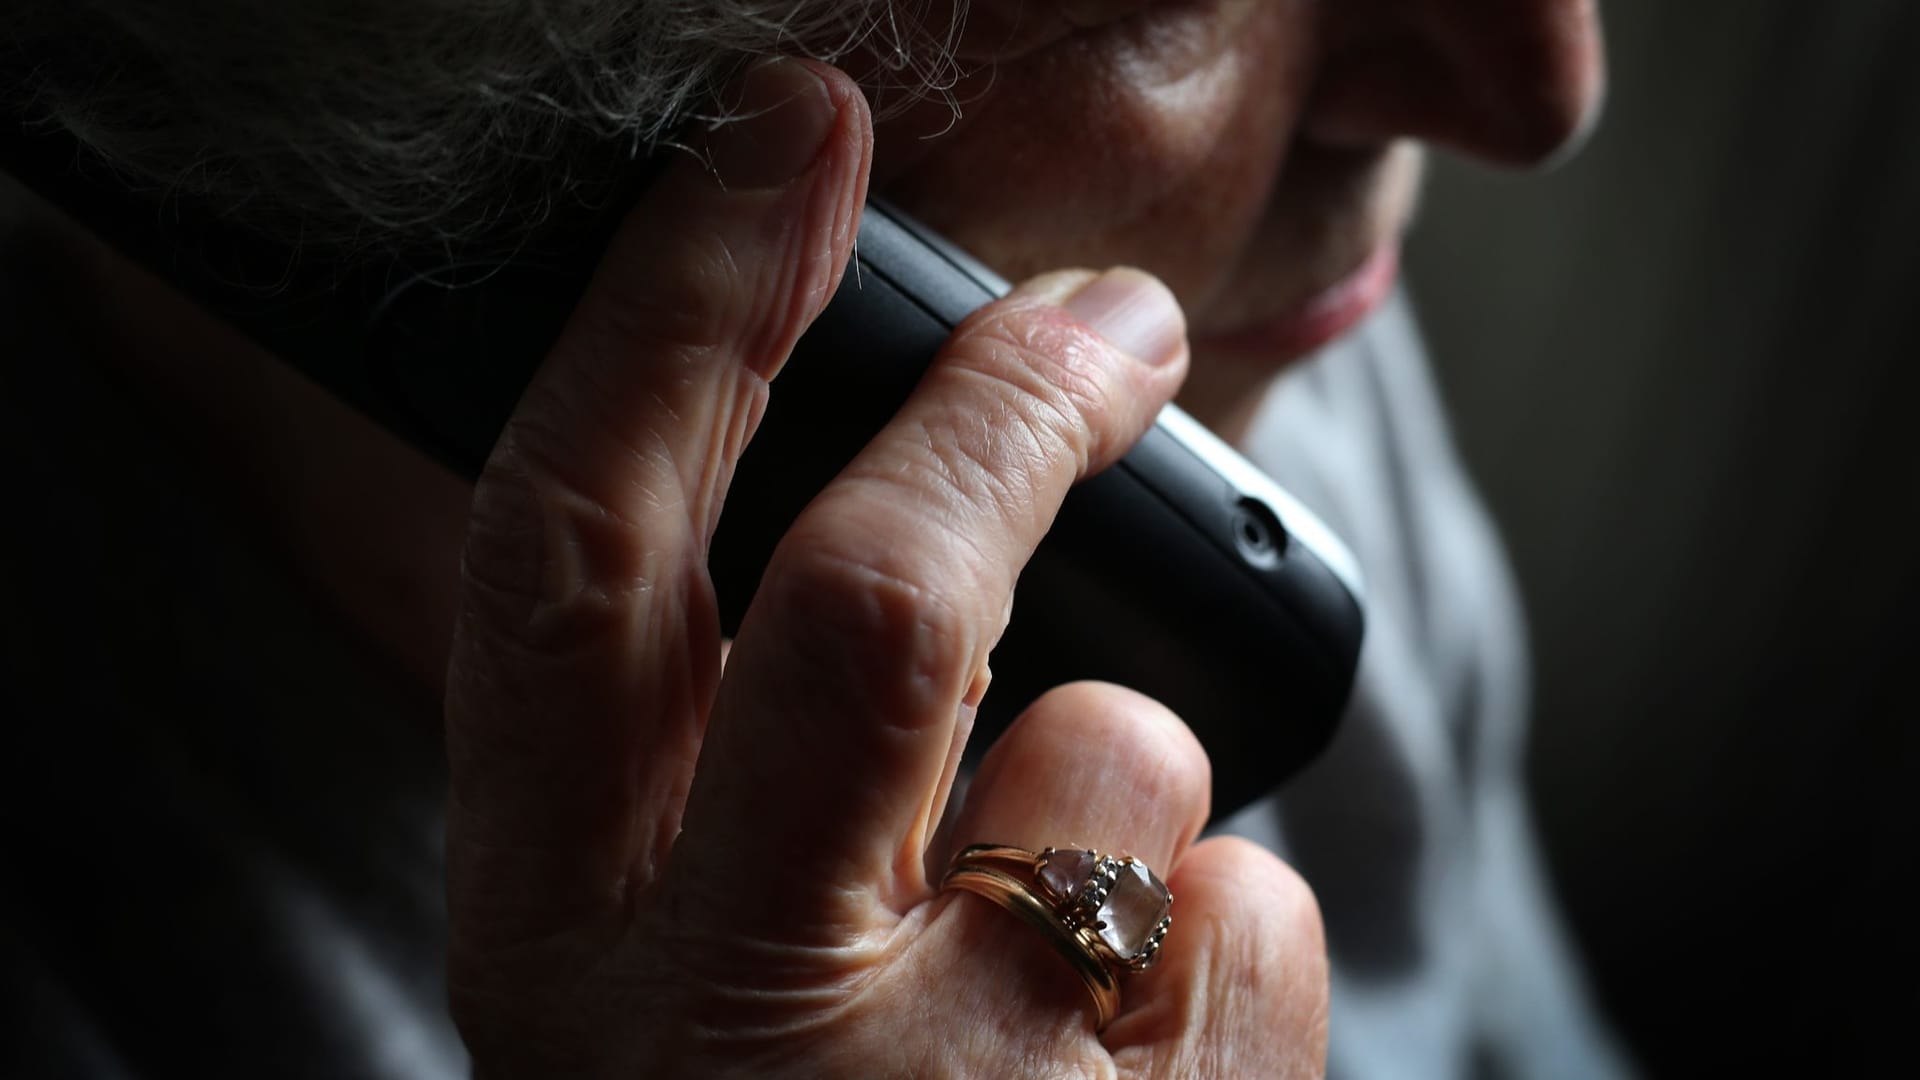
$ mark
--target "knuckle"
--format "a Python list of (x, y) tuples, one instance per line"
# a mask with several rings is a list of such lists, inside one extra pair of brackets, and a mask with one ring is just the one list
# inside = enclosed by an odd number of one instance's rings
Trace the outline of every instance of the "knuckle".
[[(483, 627), (495, 640), (495, 649), (510, 647), (533, 655), (566, 653), (618, 638), (631, 621), (632, 605), (648, 597), (659, 583), (687, 578), (686, 570), (669, 564), (693, 547), (684, 527), (673, 533), (666, 527), (685, 518), (661, 514), (647, 536), (596, 492), (589, 491), (513, 437), (504, 443), (476, 486), (462, 559), (464, 626)], [(657, 473), (665, 483), (672, 473)]]
[(918, 727), (947, 715), (977, 666), (969, 660), (978, 650), (979, 629), (954, 591), (937, 585), (938, 577), (890, 558), (884, 563), (831, 543), (808, 543), (803, 535), (793, 534), (784, 542), (761, 589), (779, 625), (808, 627), (791, 642), (803, 669), (822, 682), (821, 691), (867, 698), (859, 703), (875, 715), (905, 727)]
[(528, 609), (539, 600), (539, 574), (529, 550), (536, 548), (541, 531), (529, 464), (511, 432), (495, 452), (477, 482), (470, 508), (461, 563), (463, 586), (469, 608), (477, 599), (509, 601)]

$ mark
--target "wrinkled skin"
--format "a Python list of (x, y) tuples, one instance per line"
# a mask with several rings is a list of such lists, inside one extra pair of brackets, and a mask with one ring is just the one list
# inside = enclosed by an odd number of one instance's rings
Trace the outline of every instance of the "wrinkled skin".
[[(784, 355), (830, 294), (847, 258), (872, 144), (864, 101), (840, 72), (791, 63), (760, 71), (748, 92), (780, 105), (717, 136), (712, 156), (725, 188), (690, 165), (666, 181), (634, 216), (526, 400), (477, 488), (450, 681), (452, 970), (456, 1013), (484, 1076), (1313, 1075), (1325, 1050), (1326, 964), (1317, 911), (1304, 885), (1269, 853), (1237, 841), (1192, 845), (1207, 813), (1208, 763), (1189, 731), (1153, 703), (1111, 686), (1070, 686), (1044, 699), (995, 747), (952, 834), (1040, 847), (1054, 841), (1127, 851), (1165, 870), (1178, 900), (1178, 941), (1128, 991), (1125, 1011), (1101, 1039), (1092, 1032), (1083, 990), (1026, 927), (977, 897), (934, 893), (923, 870), (1016, 574), (1072, 482), (1121, 455), (1175, 391), (1188, 363), (1181, 316), (1166, 288), (1137, 271), (1102, 280), (1161, 318), (1123, 350), (1088, 323), (1091, 273), (1043, 276), (967, 322), (910, 403), (786, 536), (722, 671), (714, 598), (700, 558), (733, 465)], [(767, 159), (786, 156), (810, 115), (828, 131), (798, 178), (768, 184)]]
[[(296, 572), (425, 686), (447, 678), (452, 998), (482, 1076), (1293, 1075), (1320, 1071), (1326, 1040), (1326, 956), (1312, 895), (1274, 856), (1237, 841), (1192, 842), (1206, 815), (1208, 764), (1189, 732), (1161, 708), (1112, 686), (1070, 686), (1041, 701), (992, 750), (951, 827), (935, 833), (1016, 574), (1071, 482), (1119, 456), (1176, 388), (1199, 417), (1227, 433), (1295, 349), (1246, 347), (1245, 331), (1286, 315), (1398, 235), (1412, 206), (1420, 140), (1505, 166), (1557, 155), (1590, 124), (1602, 79), (1593, 0), (973, 0), (960, 120), (937, 102), (871, 129), (861, 97), (838, 72), (809, 67), (830, 110), (829, 130), (785, 176), (767, 164), (803, 95), (788, 85), (765, 119), (715, 135), (715, 177), (683, 165), (632, 216), (473, 493), (104, 249), (63, 232), (80, 293), (99, 305), (103, 350), (154, 413), (206, 445), (207, 480), (280, 542)], [(729, 474), (788, 347), (837, 284), (870, 164), (873, 185), (1013, 278), (1041, 275), (956, 334), (912, 404), (789, 535), (725, 667), (702, 556)], [(1159, 966), (1126, 984), (1120, 1017), (1094, 1036), (1083, 989), (1029, 929), (976, 896), (933, 893), (924, 868), (973, 841), (1127, 850), (1155, 866), (1175, 894), (1175, 925)], [(1175, 347), (1129, 357), (1071, 307), (1091, 268), (1121, 263), (1155, 274), (1186, 310), (1165, 320)]]
[[(1123, 454), (1195, 364), (1189, 395), (1219, 425), (1290, 356), (1233, 344), (1341, 278), (1400, 229), (1411, 204), (1417, 137), (1513, 165), (1553, 155), (1588, 124), (1599, 83), (1597, 35), (1585, 0), (1086, 0), (1033, 11), (1011, 0), (980, 0), (964, 50), (994, 66), (957, 127), (925, 140), (926, 108), (875, 134), (853, 81), (817, 64), (766, 67), (742, 91), (761, 115), (712, 135), (713, 175), (685, 162), (634, 212), (475, 490), (448, 686), (454, 1010), (484, 1076), (1316, 1075), (1325, 1057), (1327, 961), (1311, 894), (1274, 856), (1238, 841), (1193, 842), (1207, 812), (1208, 763), (1186, 728), (1154, 704), (1113, 686), (1069, 686), (1037, 704), (992, 751), (950, 829), (936, 833), (1017, 574), (1070, 484)], [(961, 328), (907, 408), (790, 531), (725, 665), (703, 554), (734, 464), (788, 350), (839, 281), (871, 166), (874, 182), (1009, 274), (1037, 274), (1064, 263), (1141, 265), (1161, 277), (1044, 273)], [(1176, 896), (1174, 931), (1159, 966), (1127, 984), (1120, 1018), (1094, 1034), (1083, 990), (1028, 929), (978, 897), (935, 893), (924, 869), (971, 841), (1127, 850), (1158, 868)], [(1086, 298), (1124, 288), (1158, 333), (1116, 337)]]
[(1094, 0), (1059, 4), (974, 0), (964, 52), (991, 64), (955, 93), (964, 104), (959, 122), (940, 101), (881, 128), (875, 186), (1012, 279), (1067, 265), (1143, 267), (1161, 277), (1181, 299), (1193, 328), (1194, 368), (1181, 403), (1226, 434), (1273, 373), (1317, 341), (1243, 342), (1240, 332), (1282, 316), (1350, 274), (1378, 247), (1396, 244), (1413, 210), (1424, 143), (1503, 167), (1535, 165), (1570, 151), (1596, 119), (1604, 73), (1593, 0)]

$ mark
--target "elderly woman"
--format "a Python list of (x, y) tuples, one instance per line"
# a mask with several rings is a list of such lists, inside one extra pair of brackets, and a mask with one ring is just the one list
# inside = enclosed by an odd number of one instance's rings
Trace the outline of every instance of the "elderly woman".
[[(112, 1071), (423, 1076), (460, 1067), (435, 999), (436, 914), (409, 891), (437, 851), (410, 838), (435, 774), (390, 722), (445, 683), (448, 998), (477, 1072), (492, 1076), (1315, 1075), (1351, 1075), (1609, 1072), (1537, 879), (1516, 786), (1522, 652), (1505, 571), (1448, 448), (1412, 328), (1397, 305), (1348, 336), (1388, 296), (1426, 141), (1503, 165), (1547, 160), (1587, 127), (1602, 79), (1590, 0), (669, 0), (27, 4), (2, 19), (17, 107), (67, 126), (126, 175), (316, 249), (514, 250), (601, 193), (590, 171), (650, 142), (688, 148), (643, 195), (471, 491), (366, 426), (158, 284), (14, 196), (8, 220), (9, 425), (27, 493), (76, 528), (19, 537), (38, 644), (12, 683), (80, 694), (111, 735), (32, 734), (10, 797), (55, 821), (9, 898), (31, 932), (44, 1054)], [(1331, 755), (1278, 802), (1249, 810), (1232, 827), (1291, 853), (1323, 900), (1269, 850), (1240, 838), (1196, 839), (1208, 817), (1209, 762), (1176, 716), (1118, 687), (1079, 684), (1048, 695), (1007, 732), (951, 808), (959, 758), (1018, 573), (1070, 485), (1121, 455), (1173, 396), (1317, 505), (1355, 543), (1372, 581), (1372, 624), (1352, 713)], [(838, 286), (867, 193), (883, 193), (1023, 285), (958, 330), (908, 404), (788, 533), (728, 653), (703, 558), (731, 473), (791, 347)], [(1158, 962), (1104, 992), (1029, 924), (936, 876), (972, 842), (1127, 852), (1178, 898)], [(85, 752), (92, 775), (49, 782), (46, 764)], [(279, 552), (274, 563), (227, 535), (231, 522)], [(1057, 891), (1087, 888), (1087, 866), (1062, 866)], [(119, 528), (149, 554), (120, 565)], [(110, 911), (72, 899), (133, 893)], [(1288, 365), (1344, 336), (1315, 366)]]

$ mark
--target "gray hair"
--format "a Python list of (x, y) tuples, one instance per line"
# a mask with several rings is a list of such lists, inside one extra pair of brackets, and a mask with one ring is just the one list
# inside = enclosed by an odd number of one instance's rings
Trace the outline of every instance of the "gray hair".
[(892, 90), (916, 94), (953, 86), (952, 41), (964, 19), (967, 0), (10, 0), (0, 19), (0, 71), (13, 107), (68, 128), (130, 181), (166, 196), (190, 198), (260, 231), (309, 246), (475, 251), (521, 244), (547, 221), (610, 189), (608, 172), (650, 152), (687, 118), (726, 119), (718, 90), (751, 59), (772, 54), (805, 55), (833, 62), (858, 52), (873, 62)]

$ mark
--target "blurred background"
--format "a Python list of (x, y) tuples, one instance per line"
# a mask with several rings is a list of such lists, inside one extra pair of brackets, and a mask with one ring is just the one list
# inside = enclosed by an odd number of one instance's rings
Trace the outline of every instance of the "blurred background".
[[(1920, 513), (1920, 144), (1920, 3), (1915, 0), (1603, 0), (1614, 72), (1608, 117), (1585, 152), (1549, 177), (1506, 177), (1441, 160), (1408, 259), (1409, 277), (1464, 452), (1507, 536), (1532, 624), (1537, 678), (1529, 777), (1556, 887), (1608, 1015), (1652, 1076), (1864, 1075), (1910, 1059), (1909, 1034), (1920, 1021), (1920, 725), (1915, 522)], [(311, 686), (308, 668), (204, 687), (166, 652), (143, 659), (121, 683), (93, 677), (88, 655), (54, 666), (44, 640), (94, 640), (92, 611), (47, 603), (72, 623), (7, 641), (16, 664), (45, 666), (68, 715), (137, 714), (113, 695), (164, 693), (250, 716), (276, 707), (246, 696), (287, 681), (329, 720), (391, 693), (372, 681)], [(188, 851), (153, 843), (158, 827), (205, 829), (166, 773), (134, 762), (94, 781), (151, 810), (113, 861), (87, 848), (46, 852), (21, 828), (13, 857), (114, 879), (222, 882), (221, 867), (255, 865), (252, 832)], [(372, 805), (354, 833), (267, 782), (276, 773), (236, 769), (254, 784), (237, 795), (282, 814), (317, 866), (431, 866), (437, 833), (398, 806)], [(156, 997), (204, 939), (286, 931), (243, 921), (253, 892), (179, 896), (196, 921), (165, 941), (139, 938), (140, 922), (83, 928), (93, 962), (118, 964)], [(97, 540), (126, 587), (171, 576), (212, 582), (266, 611), (305, 610), (287, 582), (242, 571), (243, 555), (184, 532), (165, 547)], [(431, 733), (365, 714), (365, 730), (328, 727), (310, 742), (261, 740), (231, 749), (237, 760), (384, 761), (410, 776), (439, 754)], [(125, 650), (157, 640), (210, 656), (211, 617), (154, 603), (112, 623)], [(51, 994), (18, 930), (28, 920), (0, 904), (0, 972)], [(168, 522), (173, 490), (138, 470), (121, 478), (128, 518)], [(308, 661), (322, 630), (290, 625), (258, 650)], [(235, 950), (227, 981), (242, 995), (268, 963)], [(50, 497), (43, 502), (94, 540), (121, 534)], [(94, 801), (62, 776), (51, 820)], [(410, 895), (416, 910), (437, 918), (438, 883), (429, 876)], [(117, 471), (123, 460), (82, 430), (75, 440)], [(0, 1021), (45, 1025), (42, 1009), (0, 1008)], [(122, 839), (127, 822), (99, 809), (99, 835)], [(325, 657), (312, 671), (347, 670), (355, 661)], [(246, 888), (279, 889), (280, 879), (264, 872)], [(224, 1003), (180, 1002), (197, 1015)], [(168, 562), (189, 546), (200, 563)]]
[(1556, 882), (1606, 1007), (1649, 1072), (1674, 1076), (1759, 1070), (1859, 1076), (1874, 1061), (1904, 1061), (1920, 1003), (1920, 892), (1920, 772), (1914, 619), (1920, 604), (1912, 526), (1920, 499), (1920, 262), (1920, 5), (1907, 0), (1601, 0), (1612, 47), (1612, 91), (1605, 123), (1584, 154), (1547, 178), (1507, 178), (1442, 161), (1409, 256), (1409, 276), (1466, 456), (1509, 540), (1532, 625), (1537, 668), (1530, 776)]

